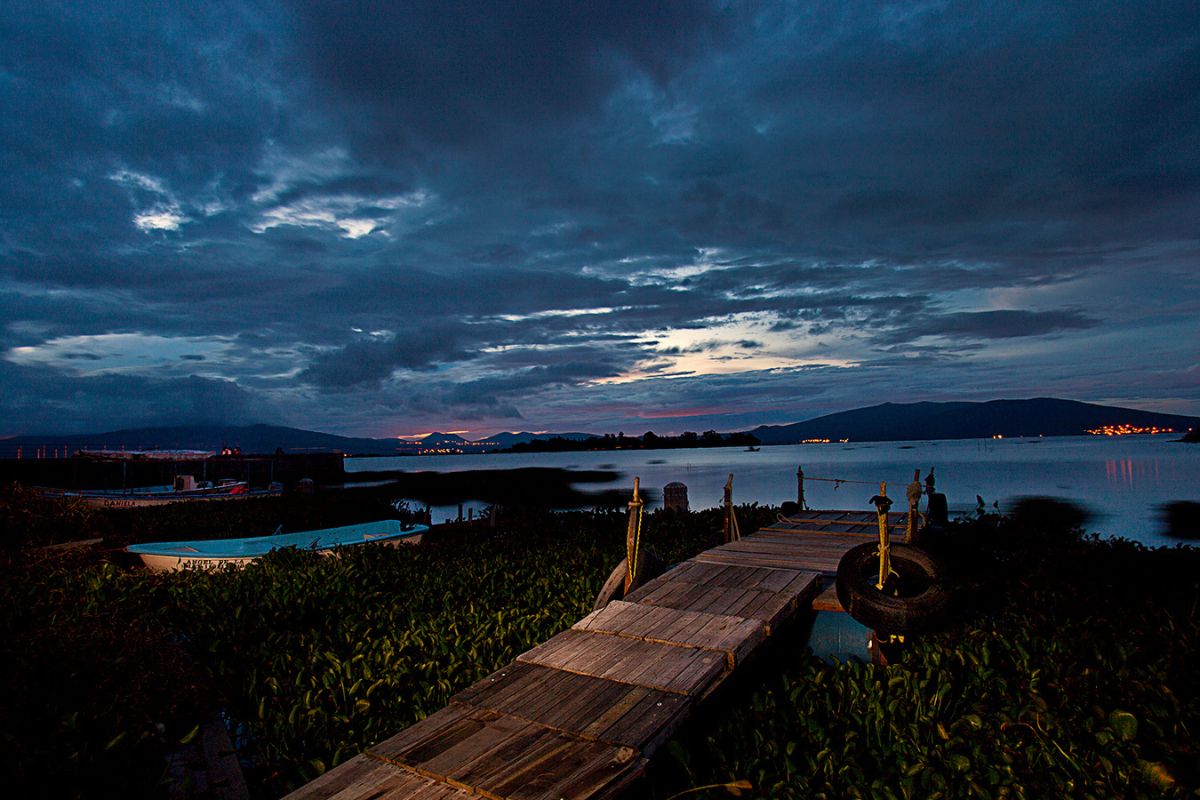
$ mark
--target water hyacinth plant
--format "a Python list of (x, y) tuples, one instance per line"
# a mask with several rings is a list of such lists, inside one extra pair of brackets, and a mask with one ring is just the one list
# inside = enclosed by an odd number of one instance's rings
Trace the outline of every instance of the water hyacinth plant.
[[(162, 754), (191, 731), (210, 707), (222, 711), (237, 742), (249, 782), (259, 797), (277, 797), (444, 705), (452, 694), (573, 623), (589, 611), (598, 587), (623, 553), (624, 514), (600, 512), (511, 514), (495, 532), (484, 527), (410, 548), (359, 547), (334, 560), (295, 550), (278, 551), (245, 568), (154, 575), (89, 553), (9, 549), (0, 564), (0, 623), (6, 633), (0, 675), (20, 700), (0, 707), (6, 777), (39, 794), (43, 773), (52, 768), (64, 796), (83, 793), (99, 773), (118, 781), (113, 791), (144, 796), (163, 779)], [(720, 518), (712, 512), (682, 518), (663, 515), (655, 545), (675, 560), (705, 545)], [(209, 524), (234, 533), (246, 517), (270, 513), (246, 502), (228, 510), (236, 519)], [(172, 508), (150, 510), (156, 522), (170, 517)], [(196, 510), (183, 506), (177, 511), (186, 521)], [(129, 528), (140, 532), (148, 523), (135, 520)]]
[[(0, 555), (0, 676), (10, 689), (0, 710), (2, 776), (18, 795), (164, 794), (162, 756), (214, 708), (224, 712), (255, 797), (277, 797), (444, 705), (452, 694), (587, 614), (601, 582), (623, 554), (625, 516), (619, 511), (507, 514), (496, 531), (481, 528), (402, 548), (364, 547), (333, 560), (298, 551), (278, 552), (242, 570), (153, 575), (92, 553), (41, 553), (13, 546)], [(930, 543), (953, 568), (956, 602), (951, 623), (939, 633), (910, 641), (889, 667), (822, 661), (805, 652), (803, 621), (705, 703), (700, 714), (652, 761), (645, 793), (666, 797), (1186, 797), (1200, 788), (1194, 732), (1200, 724), (1200, 693), (1194, 671), (1200, 609), (1200, 556), (1191, 549), (1148, 550), (1130, 542), (1100, 542), (1073, 532), (987, 517), (952, 528)], [(648, 514), (645, 540), (669, 564), (711, 545), (720, 514)], [(339, 500), (299, 499), (323, 525), (360, 520), (386, 498), (348, 493)], [(143, 539), (155, 525), (194, 526), (193, 510), (153, 509), (155, 516), (120, 523), (98, 516), (105, 536)], [(269, 531), (280, 508), (249, 504), (208, 520), (214, 534), (233, 535), (253, 516)], [(738, 512), (745, 531), (773, 521), (775, 510), (747, 506)]]
[(912, 640), (889, 667), (821, 661), (797, 643), (749, 680), (740, 681), (652, 764), (655, 796), (664, 797), (689, 784), (708, 784), (743, 776), (753, 784), (756, 797), (811, 798), (875, 797), (886, 798), (1200, 797), (1200, 751), (1194, 734), (1200, 725), (1200, 678), (1194, 664), (1200, 648), (1200, 551), (1184, 548), (1150, 550), (1130, 541), (1102, 541), (1071, 531), (989, 517), (979, 522), (955, 526), (928, 543), (952, 565), (956, 579), (956, 620), (939, 633)]

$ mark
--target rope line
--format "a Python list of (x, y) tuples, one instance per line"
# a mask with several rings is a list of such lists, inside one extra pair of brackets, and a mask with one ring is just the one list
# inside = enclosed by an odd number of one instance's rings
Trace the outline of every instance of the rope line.
[(831, 482), (837, 484), (855, 484), (876, 486), (880, 482), (876, 481), (870, 481), (846, 479), (833, 478), (811, 477), (806, 474), (804, 477), (805, 482), (810, 481)]

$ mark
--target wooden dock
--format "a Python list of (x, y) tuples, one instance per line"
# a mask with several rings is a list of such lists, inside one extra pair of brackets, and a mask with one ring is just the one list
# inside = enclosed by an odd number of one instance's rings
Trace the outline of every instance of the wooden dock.
[[(872, 511), (806, 511), (780, 521), (738, 541), (698, 554), (697, 560), (719, 563), (747, 564), (768, 566), (774, 563), (803, 563), (805, 569), (821, 574), (821, 590), (812, 601), (812, 609), (820, 611), (844, 611), (837, 598), (834, 585), (838, 563), (848, 550), (864, 542), (878, 540), (878, 525), (876, 513)], [(904, 542), (906, 533), (907, 513), (889, 513), (889, 541)]]
[[(519, 657), (516, 661), (452, 697), (448, 706), (350, 760), (288, 796), (289, 800), (400, 800), (450, 800), (473, 797), (552, 800), (615, 797), (639, 779), (652, 753), (670, 738), (689, 713), (765, 641), (802, 610), (828, 603), (838, 561), (849, 548), (879, 536), (875, 512), (804, 512), (741, 539), (701, 553)], [(890, 515), (891, 537), (904, 537), (904, 515)]]

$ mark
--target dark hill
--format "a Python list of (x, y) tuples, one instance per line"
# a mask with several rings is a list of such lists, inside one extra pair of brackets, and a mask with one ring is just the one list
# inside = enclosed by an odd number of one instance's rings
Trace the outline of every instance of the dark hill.
[(290, 453), (313, 452), (334, 452), (389, 455), (400, 452), (401, 444), (398, 440), (347, 437), (281, 426), (258, 424), (247, 426), (182, 426), (127, 429), (91, 434), (16, 437), (0, 441), (0, 457), (12, 457), (18, 447), (29, 449), (36, 447), (62, 447), (69, 451), (80, 449), (197, 449), (219, 451), (224, 447), (237, 448), (244, 453), (274, 453), (278, 448)]
[(1200, 418), (1174, 415), (1049, 398), (999, 400), (981, 403), (963, 402), (896, 404), (890, 403), (833, 414), (794, 424), (779, 426), (762, 426), (750, 432), (765, 444), (790, 444), (813, 438), (848, 439), (855, 441), (887, 441), (921, 439), (948, 439), (1029, 436), (1083, 435), (1088, 429), (1124, 424), (1146, 427), (1172, 428), (1177, 431), (1200, 427)]
[(282, 426), (257, 424), (246, 426), (181, 426), (136, 428), (96, 433), (65, 435), (29, 435), (0, 440), (0, 458), (14, 458), (19, 450), (31, 454), (38, 448), (61, 448), (66, 456), (79, 449), (115, 449), (138, 450), (163, 449), (193, 449), (219, 451), (225, 447), (236, 448), (246, 454), (274, 453), (279, 448), (286, 453), (337, 452), (359, 455), (393, 455), (418, 453), (423, 449), (444, 448), (465, 452), (483, 452), (511, 447), (513, 443), (558, 437), (585, 440), (590, 434), (578, 433), (550, 434), (502, 433), (484, 440), (488, 444), (475, 444), (456, 434), (434, 432), (417, 441), (380, 438), (348, 437)]
[(564, 433), (546, 433), (514, 432), (501, 432), (487, 438), (487, 442), (494, 443), (498, 449), (507, 449), (516, 444), (525, 443), (533, 441), (544, 441), (554, 438), (559, 438), (574, 441), (581, 441), (591, 438), (594, 434), (574, 432)]

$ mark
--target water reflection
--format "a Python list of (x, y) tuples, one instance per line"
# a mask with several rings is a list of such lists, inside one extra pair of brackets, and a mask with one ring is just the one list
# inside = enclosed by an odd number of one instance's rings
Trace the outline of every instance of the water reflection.
[(1119, 459), (1110, 459), (1105, 462), (1107, 480), (1111, 483), (1117, 483), (1127, 488), (1134, 488), (1137, 480), (1150, 480), (1157, 484), (1161, 479), (1160, 464), (1158, 459), (1147, 461), (1127, 457)]
[[(451, 472), (472, 469), (502, 469), (535, 466), (589, 469), (605, 466), (621, 473), (616, 483), (578, 486), (586, 490), (631, 486), (634, 475), (641, 477), (643, 488), (660, 488), (673, 480), (686, 483), (692, 508), (719, 506), (728, 474), (734, 473), (734, 501), (776, 505), (797, 499), (796, 466), (802, 466), (806, 476), (837, 478), (876, 484), (886, 479), (889, 495), (901, 501), (914, 469), (936, 465), (938, 491), (946, 493), (951, 517), (973, 515), (977, 495), (1007, 514), (1021, 497), (1047, 494), (1085, 506), (1094, 513), (1088, 529), (1099, 533), (1136, 539), (1148, 544), (1175, 544), (1163, 527), (1159, 507), (1178, 501), (1200, 501), (1200, 446), (1178, 443), (1162, 436), (1125, 436), (1121, 437), (1049, 437), (1042, 439), (973, 440), (768, 446), (755, 453), (735, 448), (616, 452), (347, 459), (347, 472), (381, 469), (428, 470)], [(873, 487), (813, 481), (806, 483), (806, 501), (814, 508), (868, 509)]]

